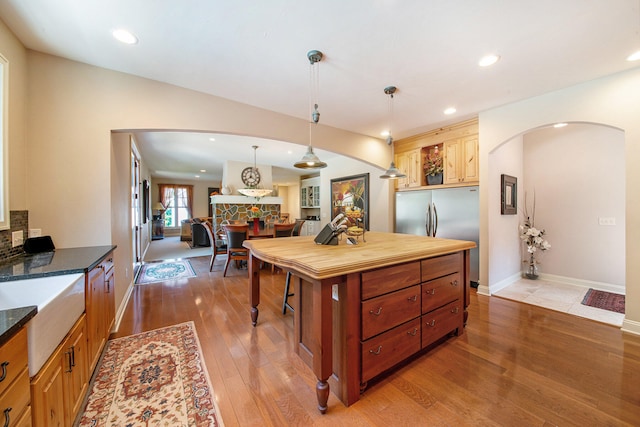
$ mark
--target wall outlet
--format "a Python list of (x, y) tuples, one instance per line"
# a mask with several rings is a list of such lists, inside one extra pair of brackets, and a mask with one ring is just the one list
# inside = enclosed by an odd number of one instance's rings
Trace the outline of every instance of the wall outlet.
[(22, 245), (24, 241), (24, 234), (22, 230), (18, 230), (20, 231), (16, 231), (12, 232), (12, 247), (16, 247)]
[(598, 220), (598, 224), (601, 226), (615, 226), (616, 224), (616, 218), (614, 217), (599, 217)]
[(29, 237), (41, 237), (42, 233), (42, 230), (40, 229), (29, 229)]

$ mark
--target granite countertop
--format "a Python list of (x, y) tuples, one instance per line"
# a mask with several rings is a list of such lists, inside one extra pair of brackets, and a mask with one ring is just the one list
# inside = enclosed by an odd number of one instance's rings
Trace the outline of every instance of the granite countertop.
[(4, 345), (12, 337), (23, 327), (25, 326), (28, 321), (36, 315), (37, 311), (37, 306), (30, 306), (28, 307), (23, 307), (14, 309), (0, 310), (0, 346)]
[(80, 273), (86, 273), (102, 261), (102, 259), (117, 247), (114, 245), (107, 245), (103, 246), (99, 246), (57, 249), (54, 251), (35, 254), (25, 254), (8, 260), (0, 265), (0, 282), (16, 280), (22, 280), (42, 277)]
[[(115, 249), (115, 245), (58, 249), (54, 251), (35, 254), (25, 254), (6, 261), (0, 264), (0, 282), (31, 279), (79, 273), (86, 273), (100, 263), (109, 253)], [(0, 310), (0, 346), (6, 342), (37, 313), (37, 306), (30, 306), (13, 309)]]

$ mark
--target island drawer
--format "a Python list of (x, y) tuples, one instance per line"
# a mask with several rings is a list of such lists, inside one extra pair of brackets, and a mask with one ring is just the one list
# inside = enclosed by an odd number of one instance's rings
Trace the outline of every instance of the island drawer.
[(421, 346), (420, 339), (420, 317), (388, 331), (363, 343), (362, 344), (362, 372), (361, 381), (365, 382), (395, 365), (420, 350)]
[[(459, 299), (440, 308), (422, 316), (422, 347), (425, 347), (458, 328), (462, 329), (463, 323), (462, 317), (463, 315), (463, 310)], [(461, 333), (460, 329), (457, 333)]]
[(23, 327), (6, 343), (0, 349), (0, 381), (0, 396), (9, 386), (22, 372), (28, 365), (28, 359), (27, 328)]
[(410, 287), (374, 298), (362, 302), (362, 339), (365, 340), (376, 335), (414, 318), (420, 316), (421, 302), (420, 295), (421, 289), (419, 285), (415, 285)]
[(422, 289), (422, 314), (427, 313), (448, 303), (462, 298), (463, 287), (460, 273), (455, 273), (426, 282), (421, 285)]
[(431, 258), (425, 259), (421, 261), (421, 281), (424, 282), (453, 273), (458, 272), (463, 270), (462, 253), (458, 251), (457, 253)]
[(361, 278), (362, 288), (362, 300), (364, 300), (420, 283), (420, 260), (399, 265), (392, 266), (369, 271), (362, 273)]

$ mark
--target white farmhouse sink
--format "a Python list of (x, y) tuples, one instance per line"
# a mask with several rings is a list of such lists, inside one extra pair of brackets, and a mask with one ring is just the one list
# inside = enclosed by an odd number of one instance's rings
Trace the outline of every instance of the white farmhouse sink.
[(38, 306), (38, 313), (27, 323), (29, 376), (32, 377), (37, 373), (84, 311), (85, 306), (84, 287), (84, 274), (74, 274), (4, 282), (0, 282), (0, 309), (8, 309), (29, 306)]

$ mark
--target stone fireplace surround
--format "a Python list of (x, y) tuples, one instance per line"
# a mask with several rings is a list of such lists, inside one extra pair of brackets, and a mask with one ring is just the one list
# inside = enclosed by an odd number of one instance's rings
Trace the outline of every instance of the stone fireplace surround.
[(252, 206), (257, 206), (260, 210), (260, 220), (268, 223), (280, 217), (281, 210), (282, 198), (278, 197), (270, 197), (256, 198), (252, 197), (231, 195), (227, 196), (223, 195), (210, 196), (212, 206), (213, 216), (212, 221), (215, 234), (221, 232), (221, 225), (230, 223), (233, 220), (243, 220), (248, 221), (250, 217), (249, 212)]

